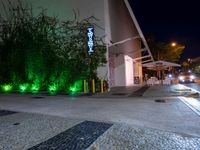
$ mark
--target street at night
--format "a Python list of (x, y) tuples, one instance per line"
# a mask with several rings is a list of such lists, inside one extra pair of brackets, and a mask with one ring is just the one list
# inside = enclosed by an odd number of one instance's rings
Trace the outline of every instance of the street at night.
[(199, 6), (197, 2), (176, 0), (160, 1), (128, 0), (22, 0), (0, 0), (0, 150), (200, 150), (200, 24)]

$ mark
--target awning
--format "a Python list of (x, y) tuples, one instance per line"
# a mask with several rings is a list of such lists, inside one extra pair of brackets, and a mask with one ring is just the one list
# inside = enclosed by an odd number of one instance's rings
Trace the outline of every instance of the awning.
[(157, 68), (162, 69), (160, 68), (174, 67), (181, 67), (181, 65), (179, 64), (174, 63), (166, 61), (156, 61), (148, 63), (141, 65), (144, 67), (151, 68), (155, 68), (153, 69)]

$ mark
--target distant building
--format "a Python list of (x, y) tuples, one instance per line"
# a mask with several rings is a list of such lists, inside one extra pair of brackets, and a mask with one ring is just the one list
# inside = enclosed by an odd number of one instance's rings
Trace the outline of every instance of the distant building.
[(108, 80), (110, 87), (123, 86), (132, 86), (137, 85), (142, 83), (142, 62), (153, 61), (153, 58), (150, 51), (145, 39), (136, 19), (128, 1), (129, 0), (34, 0), (23, 0), (32, 4), (33, 9), (35, 14), (36, 13), (42, 10), (38, 8), (47, 9), (49, 15), (57, 16), (61, 19), (74, 19), (74, 12), (79, 15), (80, 20), (93, 16), (98, 19), (97, 24), (94, 28), (96, 35), (103, 37), (105, 42), (107, 46), (107, 54), (106, 54), (108, 62), (105, 66), (99, 67), (98, 72), (99, 78), (103, 79)]

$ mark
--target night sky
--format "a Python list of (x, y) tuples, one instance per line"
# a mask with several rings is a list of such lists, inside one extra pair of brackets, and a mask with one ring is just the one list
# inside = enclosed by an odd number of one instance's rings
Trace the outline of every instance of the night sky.
[(200, 8), (197, 0), (184, 1), (182, 0), (129, 0), (133, 9), (133, 11), (142, 30), (144, 34), (153, 33), (157, 41), (166, 42), (170, 42), (175, 41), (186, 46), (185, 50), (181, 56), (181, 60), (189, 58), (194, 58), (200, 56)]

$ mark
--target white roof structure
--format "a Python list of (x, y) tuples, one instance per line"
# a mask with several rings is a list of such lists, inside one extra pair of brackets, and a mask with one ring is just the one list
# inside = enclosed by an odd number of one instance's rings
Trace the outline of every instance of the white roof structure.
[(141, 65), (144, 67), (154, 68), (157, 67), (181, 67), (181, 65), (175, 63), (164, 61), (156, 61), (148, 63)]
[[(131, 43), (132, 41), (137, 39), (141, 41), (144, 46), (144, 48), (139, 49), (138, 48), (137, 53), (140, 53), (147, 50), (148, 54), (144, 56), (141, 56), (134, 58), (134, 61), (142, 61), (140, 60), (145, 59), (145, 62), (155, 61), (154, 60), (150, 50), (145, 38), (139, 25), (131, 7), (128, 0), (122, 0), (120, 1), (124, 1), (126, 8), (127, 9), (130, 16), (132, 20), (133, 24), (132, 28), (135, 28), (135, 32), (136, 32), (134, 36), (130, 36), (122, 39), (119, 41), (112, 42), (114, 41), (110, 40), (112, 41), (107, 40), (109, 47), (118, 46), (118, 49), (120, 50), (113, 49), (115, 50), (109, 49), (114, 53), (122, 53), (127, 54), (132, 52), (132, 50), (128, 50), (128, 49), (121, 48), (123, 44), (128, 44), (129, 41)], [(109, 34), (108, 30), (107, 32), (106, 30), (106, 35)], [(112, 0), (104, 0), (107, 1), (114, 1)], [(134, 50), (134, 53), (136, 53), (136, 50)], [(110, 37), (109, 37), (110, 39), (112, 38)], [(117, 12), (116, 13), (117, 15)]]
[(148, 55), (143, 57), (141, 57), (141, 59), (144, 58), (149, 58), (147, 57), (151, 58), (147, 61), (154, 61), (154, 59), (148, 45), (144, 36), (140, 27), (134, 14), (132, 8), (131, 8), (129, 3), (128, 0), (124, 0), (125, 3), (127, 7), (133, 21), (136, 27), (140, 37), (144, 45), (146, 50), (148, 51)]

